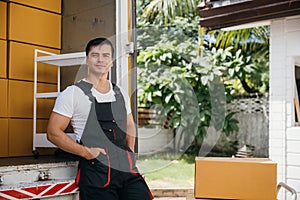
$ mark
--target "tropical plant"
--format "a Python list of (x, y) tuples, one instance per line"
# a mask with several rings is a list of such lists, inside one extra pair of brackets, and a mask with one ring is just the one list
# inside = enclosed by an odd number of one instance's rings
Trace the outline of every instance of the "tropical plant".
[(154, 105), (160, 105), (165, 109), (162, 113), (166, 116), (172, 116), (168, 126), (175, 128), (182, 126), (186, 132), (185, 134), (193, 134), (195, 138), (193, 145), (195, 148), (195, 152), (198, 152), (203, 140), (207, 134), (207, 127), (214, 126), (216, 130), (222, 131), (227, 135), (238, 130), (237, 121), (233, 117), (233, 113), (226, 114), (225, 109), (225, 101), (230, 99), (224, 95), (230, 96), (230, 92), (225, 88), (223, 84), (214, 84), (220, 80), (220, 73), (226, 72), (224, 69), (216, 70), (212, 70), (212, 75), (210, 74), (208, 79), (202, 78), (208, 76), (204, 72), (204, 67), (202, 61), (197, 58), (197, 44), (192, 43), (188, 40), (180, 43), (175, 42), (163, 43), (148, 48), (140, 53), (138, 57), (138, 61), (140, 72), (138, 80), (139, 86), (139, 101), (142, 106), (150, 107)]
[(250, 93), (255, 93), (267, 91), (268, 87), (268, 77), (264, 76), (264, 74), (268, 74), (265, 65), (267, 64), (262, 61), (266, 58), (262, 58), (265, 54), (260, 56), (248, 56), (243, 54), (241, 49), (235, 52), (232, 46), (225, 49), (216, 49), (215, 47), (210, 51), (206, 51), (210, 58), (210, 62), (214, 64), (213, 66), (207, 67), (202, 70), (206, 75), (202, 77), (205, 81), (213, 74), (212, 70), (217, 72), (213, 72), (223, 76), (222, 78), (224, 82), (232, 87), (231, 94)]
[(268, 49), (269, 45), (269, 41), (270, 33), (269, 26), (260, 26), (258, 27), (250, 28), (234, 30), (227, 31), (225, 30), (216, 30), (207, 32), (207, 36), (206, 39), (208, 40), (208, 44), (212, 47), (220, 48), (224, 49), (229, 47), (233, 47), (236, 51), (240, 49), (244, 52), (248, 52), (250, 53), (258, 51), (264, 51)]
[(141, 16), (141, 18), (151, 23), (153, 23), (163, 25), (168, 25), (171, 21), (175, 19), (175, 17), (193, 18), (196, 14), (196, 10), (197, 2), (199, 2), (200, 1), (190, 0), (153, 0), (146, 2), (144, 0), (143, 4), (144, 6), (143, 13)]
[[(236, 55), (236, 57), (242, 58), (243, 65), (247, 65), (247, 62), (252, 64), (254, 66), (249, 66), (248, 70), (244, 68), (247, 71), (243, 71), (237, 70), (241, 72), (239, 75), (232, 69), (232, 73), (236, 74), (235, 78), (229, 79), (227, 83), (235, 87), (234, 93), (238, 94), (245, 93), (253, 93), (255, 92), (264, 93), (268, 92), (269, 88), (269, 41), (270, 33), (269, 26), (261, 26), (259, 27), (229, 31), (219, 30), (211, 31), (206, 34), (205, 40), (204, 44), (207, 49), (214, 49), (212, 48), (221, 49), (232, 48), (231, 53)], [(241, 65), (241, 60), (237, 59), (237, 62), (231, 64), (231, 68), (239, 67), (239, 62)], [(251, 60), (247, 61), (246, 58), (250, 59), (251, 56)], [(251, 71), (249, 68), (255, 69)]]
[[(139, 102), (141, 106), (151, 107), (155, 104), (164, 109), (161, 115), (173, 117), (168, 122), (171, 127), (176, 128), (181, 125), (187, 129), (189, 125), (197, 128), (189, 134), (195, 135), (194, 146), (196, 153), (207, 133), (207, 128), (212, 126), (228, 135), (238, 130), (238, 122), (234, 117), (234, 113), (225, 113), (224, 104), (232, 99), (232, 95), (249, 92), (268, 92), (268, 58), (269, 26), (231, 31), (218, 30), (213, 32), (205, 33), (203, 42), (205, 51), (203, 57), (199, 60), (198, 31), (199, 18), (196, 13), (196, 5), (201, 1), (195, 0), (139, 0), (137, 9), (138, 17), (137, 21), (138, 49), (138, 65), (140, 73), (138, 78), (139, 90)], [(192, 109), (186, 109), (186, 103), (192, 105), (196, 102), (197, 108), (193, 105)], [(222, 95), (226, 97), (220, 99)]]

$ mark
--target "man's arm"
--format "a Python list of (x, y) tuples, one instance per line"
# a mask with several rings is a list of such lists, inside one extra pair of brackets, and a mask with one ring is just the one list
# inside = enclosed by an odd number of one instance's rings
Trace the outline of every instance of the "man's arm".
[(61, 149), (70, 153), (83, 157), (87, 159), (91, 159), (95, 158), (101, 153), (106, 154), (104, 149), (100, 148), (89, 148), (84, 146), (77, 143), (71, 138), (66, 134), (64, 132), (70, 121), (70, 118), (67, 117), (54, 112), (52, 112), (50, 116), (50, 117), (47, 129), (47, 139)]
[(127, 131), (126, 138), (127, 144), (132, 151), (134, 152), (135, 141), (136, 135), (136, 130), (132, 114), (131, 113), (127, 115)]

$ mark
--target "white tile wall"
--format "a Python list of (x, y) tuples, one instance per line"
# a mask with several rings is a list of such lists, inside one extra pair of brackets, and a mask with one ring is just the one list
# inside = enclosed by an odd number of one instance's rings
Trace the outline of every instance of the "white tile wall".
[(287, 143), (287, 152), (292, 153), (299, 153), (300, 151), (300, 141), (298, 141), (288, 140)]
[(286, 20), (286, 24), (285, 28), (286, 32), (300, 31), (300, 22), (299, 24), (300, 17), (294, 17), (290, 18), (287, 18)]
[(287, 179), (286, 183), (297, 191), (298, 195), (298, 199), (299, 198), (300, 184), (300, 180), (294, 179)]
[[(269, 144), (269, 154), (271, 159), (277, 163), (277, 180), (287, 183), (294, 188), (300, 193), (300, 127), (294, 127), (294, 106), (293, 102), (294, 92), (294, 63), (293, 56), (300, 55), (300, 16), (297, 17), (277, 19), (272, 21), (270, 26), (271, 30), (270, 51), (270, 114), (269, 118), (270, 122), (269, 129), (270, 133)], [(278, 198), (281, 200), (285, 199), (285, 195), (282, 195)]]
[(294, 127), (292, 128), (291, 128), (287, 130), (287, 140), (299, 140), (300, 142), (300, 127)]
[(287, 178), (290, 179), (298, 179), (300, 182), (300, 167), (298, 166), (287, 166)]
[(296, 55), (300, 55), (300, 39), (299, 35), (300, 31), (296, 31), (298, 32), (288, 32), (286, 37), (287, 39), (287, 55), (293, 56)]
[(272, 94), (270, 98), (270, 99), (274, 100), (268, 104), (271, 106), (269, 108), (271, 113), (272, 111), (272, 117), (270, 114), (271, 119), (273, 116), (273, 114), (278, 114), (283, 116), (284, 118), (285, 116), (286, 115), (282, 115), (285, 109), (285, 105), (281, 102), (276, 99), (274, 99), (273, 91), (272, 89)]
[(300, 166), (300, 153), (287, 153), (287, 165), (294, 166)]
[(283, 139), (284, 131), (285, 130), (280, 130), (272, 129), (272, 133), (270, 133), (269, 138), (270, 139), (281, 139), (282, 140)]

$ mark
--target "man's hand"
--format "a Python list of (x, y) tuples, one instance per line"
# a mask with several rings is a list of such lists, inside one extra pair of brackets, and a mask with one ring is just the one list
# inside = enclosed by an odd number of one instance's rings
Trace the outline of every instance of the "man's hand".
[(90, 160), (98, 157), (100, 154), (101, 153), (104, 155), (106, 155), (106, 151), (104, 149), (100, 148), (91, 148), (85, 147), (86, 151), (86, 153), (84, 157), (88, 160)]

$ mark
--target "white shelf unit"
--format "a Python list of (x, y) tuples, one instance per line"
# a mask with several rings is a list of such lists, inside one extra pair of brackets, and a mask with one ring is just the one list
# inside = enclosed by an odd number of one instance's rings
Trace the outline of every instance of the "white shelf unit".
[[(85, 52), (81, 52), (64, 54), (55, 54), (37, 49), (35, 49), (34, 56), (34, 98), (33, 127), (33, 153), (35, 157), (38, 157), (38, 153), (36, 149), (38, 147), (56, 147), (52, 143), (47, 140), (46, 133), (37, 133), (37, 99), (42, 98), (56, 98), (60, 91), (60, 71), (62, 67), (66, 67), (71, 66), (85, 64)], [(42, 93), (37, 93), (38, 75), (38, 63), (43, 63), (52, 65), (57, 67), (57, 90), (52, 92)], [(75, 140), (75, 134), (69, 133), (67, 134)], [(42, 54), (44, 56), (38, 56)]]

